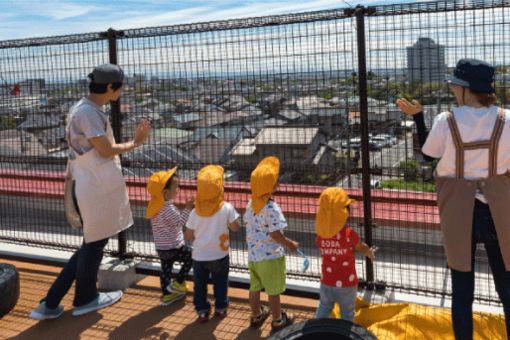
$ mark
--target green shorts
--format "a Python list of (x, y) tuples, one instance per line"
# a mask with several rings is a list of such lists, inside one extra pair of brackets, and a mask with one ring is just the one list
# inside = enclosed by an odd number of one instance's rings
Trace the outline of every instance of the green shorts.
[(284, 292), (286, 288), (286, 267), (285, 256), (274, 259), (266, 260), (255, 262), (249, 262), (250, 284), (249, 291), (256, 292), (263, 290), (269, 295), (278, 295)]

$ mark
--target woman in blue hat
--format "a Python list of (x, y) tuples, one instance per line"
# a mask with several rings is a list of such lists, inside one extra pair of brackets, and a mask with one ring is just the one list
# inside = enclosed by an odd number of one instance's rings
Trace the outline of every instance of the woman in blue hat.
[(484, 244), (489, 264), (493, 273), (494, 283), (504, 309), (507, 333), (510, 334), (510, 210), (508, 206), (510, 202), (510, 122), (510, 112), (494, 105), (497, 99), (493, 85), (495, 68), (484, 61), (473, 59), (463, 59), (458, 62), (453, 74), (447, 81), (458, 105), (450, 112), (442, 112), (436, 118), (429, 133), (425, 126), (422, 107), (417, 100), (410, 102), (402, 98), (396, 101), (404, 113), (412, 116), (416, 124), (420, 143), (425, 160), (439, 159), (435, 173), (437, 197), (445, 251), (452, 278), (452, 316), (453, 328), (456, 339), (472, 339), (473, 333), (472, 304), (474, 299), (474, 262), (476, 246), (479, 242)]

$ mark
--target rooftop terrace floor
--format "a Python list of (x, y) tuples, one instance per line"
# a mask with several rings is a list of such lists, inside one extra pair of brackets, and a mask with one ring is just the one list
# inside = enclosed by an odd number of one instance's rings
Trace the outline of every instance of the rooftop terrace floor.
[[(0, 320), (0, 339), (56, 339), (60, 340), (75, 339), (183, 339), (187, 340), (228, 339), (260, 339), (269, 336), (271, 328), (268, 319), (260, 329), (250, 329), (248, 320), (250, 313), (247, 290), (232, 288), (228, 288), (231, 302), (228, 316), (222, 320), (214, 318), (203, 324), (197, 323), (192, 301), (192, 294), (188, 294), (185, 299), (168, 306), (160, 306), (159, 299), (160, 295), (159, 278), (154, 276), (146, 276), (134, 286), (126, 290), (122, 300), (118, 303), (105, 309), (79, 317), (73, 317), (71, 314), (74, 286), (62, 302), (66, 310), (59, 319), (40, 322), (30, 319), (29, 314), (46, 292), (61, 268), (56, 267), (2, 259), (1, 262), (15, 264), (20, 273), (21, 294), (15, 309)], [(283, 296), (282, 301), (285, 307), (295, 314), (297, 321), (312, 318), (317, 304), (317, 300)]]
[[(0, 262), (14, 264), (20, 273), (21, 295), (15, 308), (0, 320), (0, 339), (35, 339), (39, 340), (56, 339), (60, 340), (77, 339), (179, 339), (183, 340), (236, 339), (248, 340), (266, 338), (271, 334), (270, 317), (259, 330), (250, 328), (248, 319), (250, 314), (247, 289), (229, 288), (229, 295), (231, 303), (227, 317), (222, 320), (214, 318), (205, 323), (197, 323), (192, 301), (192, 293), (188, 294), (185, 299), (168, 306), (161, 306), (159, 302), (160, 293), (158, 276), (144, 276), (137, 284), (126, 290), (122, 300), (113, 306), (79, 317), (73, 317), (71, 314), (74, 286), (62, 302), (65, 308), (64, 314), (58, 319), (39, 322), (29, 318), (29, 314), (46, 292), (62, 267), (37, 264), (0, 257)], [(356, 321), (368, 328), (381, 339), (453, 339), (449, 308), (443, 308), (405, 303), (367, 303), (358, 298)], [(504, 339), (504, 317), (500, 314), (477, 312), (475, 318), (475, 339)], [(313, 318), (318, 300), (282, 295), (282, 306), (296, 316), (296, 322)], [(212, 298), (211, 288), (209, 292)]]

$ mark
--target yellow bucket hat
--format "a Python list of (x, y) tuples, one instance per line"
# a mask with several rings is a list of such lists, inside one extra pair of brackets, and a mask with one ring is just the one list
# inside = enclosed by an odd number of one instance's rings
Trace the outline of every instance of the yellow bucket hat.
[(195, 205), (195, 210), (198, 215), (204, 217), (212, 216), (222, 207), (224, 200), (224, 192), (223, 188), (224, 178), (224, 168), (218, 165), (207, 165), (200, 170), (197, 176), (197, 195)]
[(348, 206), (356, 201), (350, 198), (342, 188), (330, 187), (322, 191), (319, 201), (319, 210), (316, 216), (316, 233), (323, 238), (330, 238), (334, 236), (342, 229), (346, 222), (349, 215), (347, 207)]
[(277, 184), (279, 176), (280, 163), (278, 158), (272, 156), (262, 159), (252, 173), (250, 181), (251, 187), (252, 208), (255, 214), (258, 214), (264, 207), (271, 196), (275, 186)]
[(150, 219), (156, 215), (160, 211), (164, 204), (163, 190), (165, 186), (168, 181), (177, 171), (177, 166), (169, 170), (156, 172), (151, 175), (147, 184), (147, 189), (151, 196), (151, 198), (148, 204), (146, 214), (146, 218)]

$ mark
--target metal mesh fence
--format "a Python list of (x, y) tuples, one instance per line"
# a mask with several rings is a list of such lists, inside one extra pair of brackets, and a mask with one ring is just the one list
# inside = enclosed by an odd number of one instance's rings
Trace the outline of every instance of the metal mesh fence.
[[(330, 103), (330, 93), (339, 83), (355, 59), (355, 43), (351, 18), (336, 19), (339, 12), (331, 11), (299, 16), (300, 20), (311, 19), (307, 22), (286, 23), (276, 26), (245, 25), (227, 30), (215, 30), (218, 24), (202, 25), (198, 32), (191, 27), (132, 30), (125, 31), (118, 41), (119, 62), (132, 77), (122, 99), (124, 119), (122, 136), (130, 139), (137, 122), (143, 115), (152, 119), (154, 130), (148, 144), (123, 158), (130, 163), (126, 170), (133, 178), (148, 176), (155, 170), (176, 165), (180, 167), (179, 175), (183, 182), (194, 179), (199, 167), (211, 163), (224, 165), (227, 175), (227, 199), (242, 213), (249, 199), (249, 175), (259, 160), (268, 155), (277, 155), (282, 161), (282, 184), (277, 195), (290, 221), (288, 234), (299, 241), (303, 248), (316, 259), (318, 255), (314, 242), (313, 215), (319, 191), (307, 196), (306, 201), (294, 198), (323, 176), (324, 183), (335, 184), (347, 169), (336, 162), (335, 149), (327, 143), (338, 135), (349, 133), (342, 121), (339, 106)], [(137, 213), (140, 222), (128, 232), (128, 251), (147, 256), (154, 255), (149, 222), (143, 219), (144, 210), (142, 206)], [(231, 235), (231, 265), (247, 268), (247, 255), (244, 229), (239, 233)], [(316, 278), (319, 273), (318, 261), (312, 261), (310, 275)], [(192, 195), (192, 183), (182, 191), (179, 200), (184, 201), (187, 195)], [(300, 266), (297, 259), (290, 259), (291, 272), (298, 273)], [(148, 199), (146, 191), (142, 188), (137, 194), (143, 202)], [(351, 83), (347, 91), (351, 97), (354, 93)]]
[[(430, 128), (436, 115), (453, 107), (455, 100), (443, 80), (460, 58), (476, 58), (488, 61), (498, 68), (496, 86), (500, 105), (507, 106), (508, 76), (506, 67), (508, 60), (505, 52), (509, 43), (507, 39), (509, 9), (507, 5), (500, 7), (493, 6), (503, 2), (449, 2), (427, 3), (405, 6), (398, 5), (378, 7), (374, 15), (366, 18), (369, 121), (371, 136), (375, 150), (370, 155), (372, 181), (381, 187), (372, 191), (372, 196), (383, 195), (390, 188), (395, 196), (403, 198), (397, 205), (372, 203), (372, 215), (388, 214), (396, 217), (391, 223), (379, 222), (374, 230), (374, 244), (380, 244), (382, 249), (375, 267), (377, 278), (401, 287), (438, 292), (450, 292), (450, 279), (443, 248), (435, 199), (434, 186), (432, 174), (435, 165), (422, 160), (415, 134), (405, 124), (413, 120), (404, 117), (393, 104), (398, 97), (418, 99), (424, 106), (426, 124)], [(481, 299), (498, 300), (489, 269), (485, 252), (480, 246), (476, 256), (476, 277), (477, 297)], [(392, 146), (387, 146), (382, 136), (390, 135), (397, 137)], [(388, 117), (380, 117), (386, 112)]]
[[(36, 244), (59, 248), (74, 248), (81, 244), (80, 233), (70, 228), (64, 218), (62, 201), (63, 179), (67, 156), (67, 144), (65, 140), (65, 118), (71, 106), (79, 99), (88, 93), (86, 76), (94, 66), (108, 61), (108, 43), (97, 34), (82, 35), (17, 41), (8, 41), (0, 43), (0, 167), (2, 192), (1, 197), (1, 238), (9, 241)], [(114, 251), (116, 241), (110, 243), (107, 251)]]
[[(127, 76), (120, 104), (120, 119), (113, 124), (121, 140), (130, 140), (141, 117), (151, 118), (153, 128), (148, 144), (121, 157), (136, 224), (126, 232), (126, 254), (155, 261), (156, 257), (150, 223), (144, 218), (148, 195), (144, 187), (151, 172), (179, 165), (181, 191), (175, 203), (180, 206), (196, 192), (196, 172), (207, 163), (223, 164), (226, 171), (225, 198), (242, 214), (250, 197), (249, 175), (259, 160), (268, 155), (278, 155), (282, 165), (280, 185), (274, 196), (290, 224), (285, 234), (299, 243), (312, 262), (307, 274), (300, 273), (301, 258), (289, 255), (288, 274), (316, 281), (320, 275), (319, 251), (315, 244), (314, 222), (319, 194), (325, 186), (342, 186), (359, 202), (351, 208), (349, 223), (362, 236), (367, 236), (380, 248), (373, 277), (395, 288), (437, 295), (449, 295), (449, 277), (441, 241), (431, 165), (421, 159), (412, 123), (394, 105), (396, 97), (418, 98), (425, 106), (428, 127), (435, 116), (455, 103), (441, 82), (460, 57), (482, 58), (498, 66), (497, 92), (503, 106), (508, 97), (507, 39), (509, 3), (505, 1), (442, 1), (424, 3), (373, 7), (364, 12), (365, 49), (359, 54), (359, 29), (353, 9), (326, 11), (120, 31), (101, 33), (0, 42), (0, 188), (0, 240), (69, 249), (80, 245), (80, 234), (68, 227), (63, 214), (62, 194), (66, 152), (64, 121), (70, 106), (88, 93), (86, 77), (95, 65), (111, 62), (111, 43), (115, 44), (117, 61)], [(497, 301), (483, 250), (477, 252), (477, 299)], [(248, 267), (244, 229), (231, 236), (231, 265), (241, 269)], [(371, 266), (358, 256), (357, 267), (360, 278), (371, 280)], [(118, 252), (118, 239), (111, 239), (108, 251)], [(359, 65), (366, 62), (367, 73)]]

